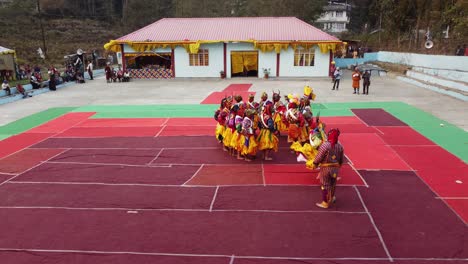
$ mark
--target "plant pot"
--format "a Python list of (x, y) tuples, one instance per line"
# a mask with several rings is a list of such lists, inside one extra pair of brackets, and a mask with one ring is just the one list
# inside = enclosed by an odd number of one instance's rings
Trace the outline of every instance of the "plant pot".
[(220, 75), (221, 79), (225, 79), (226, 78), (226, 74), (225, 73), (221, 73)]
[(264, 74), (264, 78), (267, 79), (269, 78), (269, 74)]

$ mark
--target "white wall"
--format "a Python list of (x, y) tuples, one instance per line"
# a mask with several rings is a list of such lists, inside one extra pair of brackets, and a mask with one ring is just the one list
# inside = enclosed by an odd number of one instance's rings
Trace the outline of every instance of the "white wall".
[(464, 56), (456, 56), (434, 55), (430, 55), (410, 53), (406, 53), (388, 52), (382, 51), (378, 53), (378, 61), (387, 62), (412, 66), (416, 66), (439, 69), (455, 70), (464, 71), (468, 71), (468, 57)]
[(174, 52), (175, 68), (175, 77), (220, 77), (220, 71), (224, 69), (224, 52), (223, 43), (216, 43), (212, 44), (204, 44), (200, 46), (200, 49), (208, 49), (209, 57), (209, 66), (189, 66), (189, 53), (182, 47), (176, 47)]
[(322, 53), (317, 45), (315, 45), (315, 59), (314, 66), (294, 66), (294, 51), (291, 47), (286, 51), (282, 50), (280, 56), (280, 77), (307, 77), (328, 76), (330, 56), (328, 52), (326, 53)]

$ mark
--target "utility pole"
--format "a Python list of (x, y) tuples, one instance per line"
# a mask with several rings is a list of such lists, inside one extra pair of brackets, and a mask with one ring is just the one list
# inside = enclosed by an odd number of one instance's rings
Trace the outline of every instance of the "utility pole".
[(37, 6), (39, 17), (40, 26), (41, 30), (43, 46), (43, 52), (45, 57), (47, 57), (47, 50), (45, 37), (43, 24), (42, 21), (42, 15), (40, 7), (40, 0), (37, 0)]

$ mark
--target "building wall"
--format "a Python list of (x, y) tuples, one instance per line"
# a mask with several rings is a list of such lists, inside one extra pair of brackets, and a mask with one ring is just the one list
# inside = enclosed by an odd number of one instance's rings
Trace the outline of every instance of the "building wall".
[[(224, 47), (223, 43), (215, 43), (201, 45), (201, 49), (209, 49), (209, 66), (189, 66), (189, 55), (183, 47), (176, 47), (174, 51), (175, 67), (175, 77), (220, 77), (220, 70), (224, 70)], [(301, 77), (324, 76), (328, 76), (329, 60), (329, 53), (322, 53), (317, 45), (315, 48), (315, 66), (303, 67), (294, 66), (294, 51), (291, 47), (286, 51), (281, 49), (280, 58), (280, 77)], [(258, 51), (258, 77), (263, 79), (263, 69), (269, 69), (270, 73), (270, 77), (276, 77), (277, 68), (277, 54), (274, 52), (265, 52)], [(231, 78), (231, 51), (257, 51), (251, 43), (228, 43), (227, 47), (226, 66), (227, 64), (226, 75), (227, 78)], [(171, 52), (170, 48), (164, 49), (156, 49), (152, 52)], [(135, 52), (132, 48), (125, 44), (124, 52)]]
[(329, 53), (322, 53), (317, 45), (315, 48), (315, 57), (314, 66), (294, 66), (294, 51), (291, 47), (286, 51), (282, 50), (280, 56), (280, 77), (309, 77), (324, 76), (328, 76), (329, 66), (329, 61), (330, 57)]
[(220, 71), (224, 69), (224, 50), (223, 43), (216, 43), (212, 44), (205, 44), (200, 46), (200, 49), (208, 49), (209, 59), (209, 66), (189, 66), (189, 55), (186, 50), (182, 47), (176, 47), (174, 52), (175, 66), (175, 77), (220, 77)]

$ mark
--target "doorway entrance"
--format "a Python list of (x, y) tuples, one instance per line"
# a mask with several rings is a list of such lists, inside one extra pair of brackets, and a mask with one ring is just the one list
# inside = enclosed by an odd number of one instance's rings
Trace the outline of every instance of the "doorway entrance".
[(231, 77), (258, 77), (258, 51), (231, 51)]

